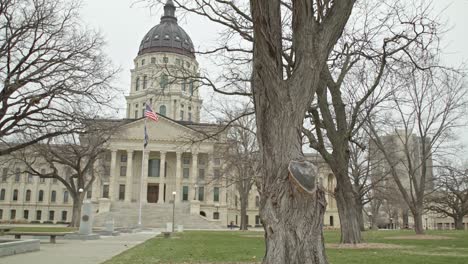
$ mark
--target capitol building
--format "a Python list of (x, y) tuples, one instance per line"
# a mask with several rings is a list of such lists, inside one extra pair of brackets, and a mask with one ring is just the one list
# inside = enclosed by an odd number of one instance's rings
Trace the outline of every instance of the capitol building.
[[(239, 195), (233, 184), (226, 184), (225, 176), (230, 174), (224, 171), (223, 152), (226, 148), (227, 135), (222, 133), (206, 138), (207, 133), (215, 131), (220, 128), (215, 124), (203, 123), (200, 114), (203, 102), (198, 89), (199, 85), (194, 76), (199, 76), (199, 66), (191, 38), (178, 23), (172, 1), (168, 1), (164, 7), (164, 13), (159, 24), (150, 29), (141, 41), (131, 74), (131, 83), (126, 101), (126, 118), (114, 121), (123, 123), (110, 139), (106, 157), (100, 161), (105, 169), (93, 184), (85, 197), (93, 203), (95, 210), (95, 225), (100, 226), (111, 218), (117, 226), (128, 227), (137, 226), (140, 200), (142, 201), (142, 225), (148, 227), (163, 227), (172, 220), (173, 200), (175, 200), (175, 224), (190, 228), (224, 228), (231, 223), (240, 225), (240, 208)], [(15, 168), (3, 162), (0, 183), (0, 222), (70, 222), (72, 212), (72, 201), (65, 187), (52, 179), (42, 179), (21, 173), (21, 168)], [(339, 227), (339, 220), (335, 202), (332, 194), (335, 187), (335, 180), (328, 166), (317, 155), (307, 155), (318, 167), (322, 184), (327, 191), (328, 204), (324, 222), (325, 226)], [(254, 184), (249, 198), (247, 214), (249, 226), (261, 226), (258, 208), (259, 196)], [(145, 103), (149, 104), (153, 110), (159, 114), (159, 121), (146, 120), (149, 141), (147, 147), (143, 150), (145, 120), (144, 115)]]

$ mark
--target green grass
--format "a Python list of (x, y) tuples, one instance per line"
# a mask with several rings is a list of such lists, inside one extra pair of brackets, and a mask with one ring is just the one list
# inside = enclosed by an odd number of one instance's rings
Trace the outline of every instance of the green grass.
[(73, 232), (77, 230), (76, 228), (66, 227), (51, 227), (31, 226), (23, 226), (21, 227), (12, 227), (12, 232)]
[[(164, 239), (160, 237), (153, 238), (142, 244), (124, 252), (108, 261), (104, 264), (119, 264), (130, 263), (137, 264), (168, 263), (199, 263), (260, 262), (264, 254), (263, 232), (226, 232), (188, 231), (169, 239)], [(441, 240), (426, 240), (388, 239), (391, 237), (413, 235), (413, 231), (374, 231), (363, 233), (367, 243), (380, 243), (401, 245), (399, 249), (326, 249), (330, 264), (357, 264), (378, 263), (384, 264), (389, 263), (434, 264), (445, 263), (464, 264), (468, 263), (468, 232), (458, 231), (432, 231), (427, 234), (451, 237), (453, 239)], [(325, 237), (326, 243), (339, 243), (339, 231), (325, 231)]]

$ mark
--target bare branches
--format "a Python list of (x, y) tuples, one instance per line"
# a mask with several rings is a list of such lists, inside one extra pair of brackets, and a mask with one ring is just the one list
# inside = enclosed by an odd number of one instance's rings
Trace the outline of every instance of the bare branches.
[(103, 40), (97, 33), (82, 30), (78, 17), (79, 4), (75, 1), (56, 1), (32, 0), (21, 1), (7, 0), (2, 2), (0, 14), (0, 81), (2, 85), (0, 108), (0, 137), (4, 147), (0, 151), (0, 156), (49, 138), (81, 129), (76, 121), (94, 117), (109, 108), (113, 93), (109, 84), (116, 72), (102, 53)]

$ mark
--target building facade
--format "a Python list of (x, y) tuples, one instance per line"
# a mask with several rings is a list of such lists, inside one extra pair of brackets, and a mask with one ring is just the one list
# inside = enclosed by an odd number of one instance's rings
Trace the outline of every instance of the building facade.
[[(221, 176), (224, 168), (221, 154), (227, 141), (225, 133), (216, 133), (216, 137), (205, 135), (219, 131), (218, 125), (200, 123), (202, 102), (198, 88), (199, 67), (189, 35), (178, 25), (173, 3), (169, 0), (164, 8), (164, 13), (159, 24), (152, 28), (143, 38), (131, 72), (131, 84), (127, 101), (126, 119), (116, 121), (124, 124), (114, 133), (109, 142), (107, 155), (95, 165), (103, 168), (85, 198), (92, 201), (96, 209), (95, 224), (102, 225), (111, 218), (119, 226), (133, 226), (138, 224), (140, 202), (141, 200), (141, 221), (144, 226), (161, 227), (171, 221), (172, 209), (177, 223), (190, 228), (216, 228), (225, 227), (231, 223), (240, 224), (240, 208), (239, 195), (233, 186), (228, 186)], [(19, 164), (12, 164), (5, 160), (1, 165), (3, 169), (0, 184), (0, 221), (15, 222), (70, 222), (72, 212), (71, 197), (61, 183), (53, 179), (42, 179), (21, 173), (25, 169)], [(335, 180), (328, 166), (317, 155), (308, 155), (309, 159), (317, 165), (320, 175), (320, 183), (327, 192), (328, 206), (324, 221), (325, 226), (339, 227), (339, 219), (333, 195)], [(247, 213), (249, 226), (261, 226), (258, 208), (260, 198), (254, 186), (250, 194)], [(144, 119), (145, 104), (149, 104), (159, 115), (159, 122)], [(143, 148), (145, 125), (149, 139), (147, 147)], [(68, 168), (62, 168), (65, 176)]]

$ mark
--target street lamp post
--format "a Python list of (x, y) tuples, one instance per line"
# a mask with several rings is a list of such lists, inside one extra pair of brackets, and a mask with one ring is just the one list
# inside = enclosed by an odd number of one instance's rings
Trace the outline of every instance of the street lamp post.
[(174, 232), (175, 218), (175, 204), (176, 192), (174, 191), (172, 192), (173, 198), (173, 205), (172, 220), (172, 232)]
[(393, 218), (390, 218), (390, 229), (393, 229)]
[(428, 219), (426, 216), (425, 220), (426, 226), (426, 230), (428, 230)]

